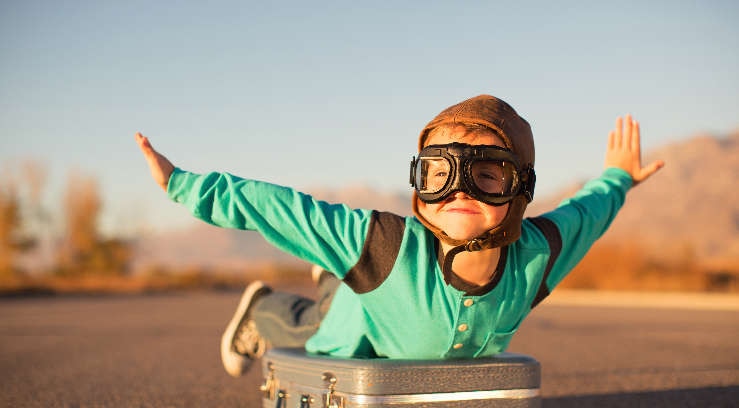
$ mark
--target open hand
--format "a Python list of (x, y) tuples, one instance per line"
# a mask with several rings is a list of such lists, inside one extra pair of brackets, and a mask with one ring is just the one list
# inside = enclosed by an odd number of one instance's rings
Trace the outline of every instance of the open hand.
[(154, 150), (149, 141), (148, 138), (137, 132), (135, 136), (136, 141), (144, 156), (149, 166), (151, 174), (155, 182), (166, 192), (169, 179), (174, 169), (173, 164), (165, 157)]
[(632, 178), (634, 186), (645, 180), (664, 166), (664, 162), (660, 160), (655, 161), (642, 168), (641, 157), (641, 151), (640, 130), (638, 122), (628, 115), (624, 118), (618, 117), (616, 120), (615, 129), (609, 133), (605, 162), (605, 167), (617, 167), (622, 169), (629, 173)]

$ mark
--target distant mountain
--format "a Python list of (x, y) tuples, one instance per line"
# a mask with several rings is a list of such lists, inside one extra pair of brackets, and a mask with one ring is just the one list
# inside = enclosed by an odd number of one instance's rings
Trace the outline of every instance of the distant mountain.
[[(606, 242), (635, 242), (658, 258), (675, 256), (676, 251), (690, 251), (700, 263), (739, 265), (739, 194), (736, 189), (739, 172), (739, 132), (723, 137), (700, 135), (687, 140), (665, 146), (646, 155), (645, 162), (658, 158), (666, 161), (666, 166), (651, 179), (629, 192), (626, 204), (602, 240)], [(136, 260), (139, 266), (157, 264), (182, 267), (195, 265), (239, 268), (277, 262), (290, 263), (299, 261), (280, 252), (267, 243), (257, 233), (222, 229), (199, 222), (190, 228), (143, 237), (139, 241)], [(382, 193), (365, 186), (354, 186), (340, 190), (313, 189), (310, 193), (317, 198), (330, 202), (342, 202), (356, 208), (374, 208), (406, 215), (410, 213), (410, 193)], [(527, 215), (535, 215), (555, 207), (559, 201), (575, 192), (581, 184), (573, 183), (572, 187), (547, 197), (537, 197), (527, 211)]]
[[(295, 264), (304, 262), (278, 250), (268, 243), (258, 234), (252, 231), (243, 231), (220, 228), (195, 220), (192, 227), (140, 237), (136, 247), (135, 270), (158, 265), (181, 268), (194, 267), (219, 267), (238, 270), (246, 268), (251, 269), (274, 263)], [(356, 185), (339, 190), (332, 190), (320, 188), (309, 189), (307, 192), (317, 199), (332, 203), (345, 203), (353, 208), (367, 208), (393, 212), (397, 214), (406, 215), (410, 214), (410, 194), (379, 192), (367, 186)]]
[[(625, 205), (602, 240), (613, 243), (629, 241), (636, 242), (658, 260), (679, 255), (683, 256), (685, 251), (691, 251), (693, 256), (699, 263), (709, 265), (739, 265), (739, 193), (736, 188), (739, 177), (739, 131), (724, 137), (700, 135), (678, 143), (668, 145), (644, 156), (644, 164), (656, 159), (665, 160), (666, 166), (642, 185), (638, 185), (628, 193)], [(555, 207), (559, 201), (575, 192), (581, 183), (550, 197), (535, 201), (529, 208), (527, 214), (534, 215)]]

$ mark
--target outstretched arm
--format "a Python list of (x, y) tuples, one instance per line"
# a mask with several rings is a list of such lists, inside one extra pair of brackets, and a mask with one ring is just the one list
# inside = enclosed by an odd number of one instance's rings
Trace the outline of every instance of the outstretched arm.
[(136, 141), (144, 156), (149, 166), (152, 177), (157, 184), (166, 192), (169, 179), (174, 169), (173, 164), (164, 156), (158, 153), (151, 145), (148, 138), (137, 132), (135, 136)]
[(664, 162), (660, 160), (655, 161), (643, 167), (641, 161), (641, 151), (640, 130), (638, 122), (628, 115), (624, 118), (618, 117), (616, 121), (615, 128), (609, 134), (608, 143), (605, 161), (605, 167), (617, 167), (622, 169), (628, 173), (632, 178), (634, 186), (644, 181), (664, 166)]

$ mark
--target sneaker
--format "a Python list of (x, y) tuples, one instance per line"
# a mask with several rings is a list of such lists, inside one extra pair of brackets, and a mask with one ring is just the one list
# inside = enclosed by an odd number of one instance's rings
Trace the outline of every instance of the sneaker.
[(267, 343), (259, 334), (255, 322), (250, 318), (251, 307), (256, 299), (271, 292), (270, 288), (260, 281), (253, 281), (245, 289), (235, 313), (222, 336), (220, 349), (222, 362), (225, 369), (231, 376), (238, 377), (244, 374), (254, 360), (260, 358), (267, 349)]

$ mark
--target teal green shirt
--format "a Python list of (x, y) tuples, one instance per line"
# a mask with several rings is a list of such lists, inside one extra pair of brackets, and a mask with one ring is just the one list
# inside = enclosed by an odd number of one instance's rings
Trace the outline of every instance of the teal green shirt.
[[(521, 238), (505, 249), (505, 263), (497, 281), (482, 293), (474, 293), (445, 283), (438, 257), (439, 241), (414, 217), (406, 217), (323, 202), (289, 188), (221, 173), (199, 175), (176, 169), (169, 180), (168, 194), (174, 200), (185, 205), (197, 218), (217, 226), (257, 231), (276, 247), (334, 273), (348, 284), (340, 286), (318, 331), (306, 344), (306, 350), (340, 356), (377, 356), (414, 359), (463, 358), (494, 355), (505, 350), (512, 336), (531, 309), (541, 285), (550, 255), (549, 243), (540, 229), (529, 219), (523, 220)], [(633, 180), (622, 170), (610, 167), (599, 177), (589, 182), (574, 196), (542, 216), (554, 224), (561, 238), (562, 248), (544, 283), (548, 290), (553, 289), (581, 259), (592, 245), (606, 230), (622, 205)]]

